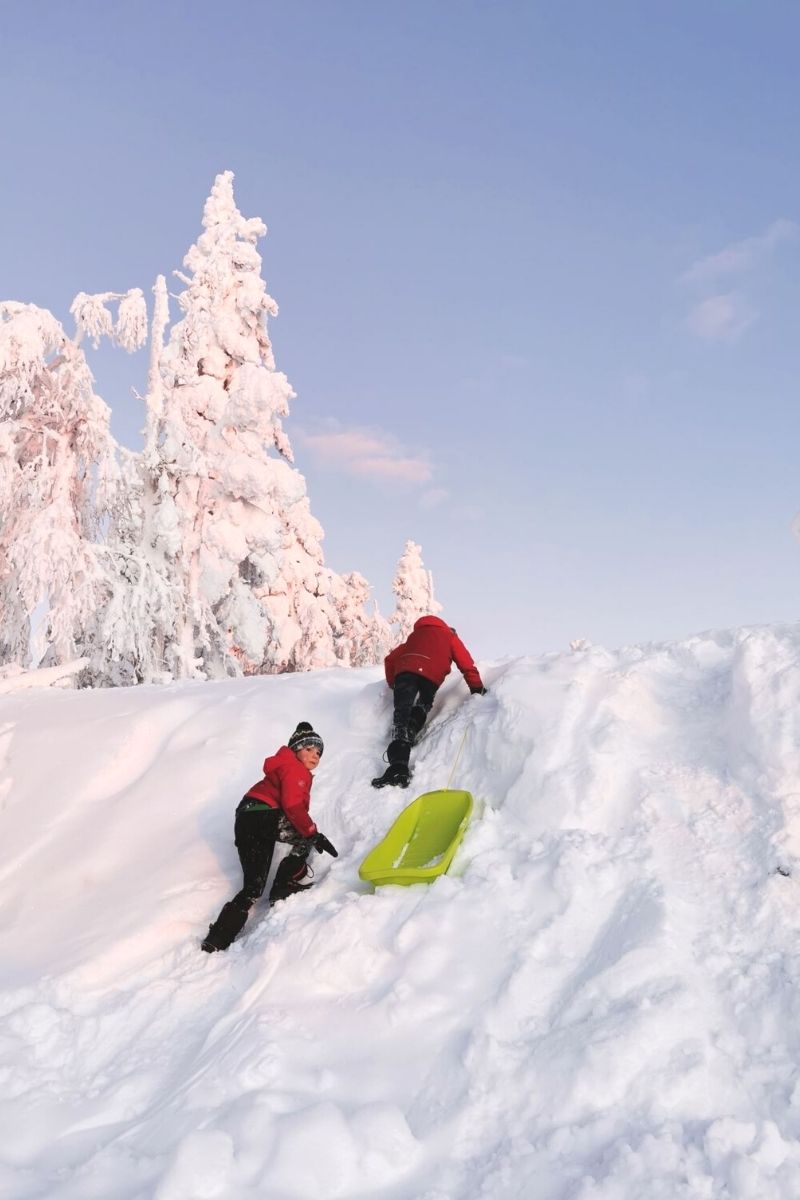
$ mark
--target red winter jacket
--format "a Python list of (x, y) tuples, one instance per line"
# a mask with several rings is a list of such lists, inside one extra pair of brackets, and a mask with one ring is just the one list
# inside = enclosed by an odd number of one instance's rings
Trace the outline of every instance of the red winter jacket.
[(309, 816), (310, 792), (313, 780), (310, 772), (287, 746), (282, 746), (275, 754), (264, 761), (264, 777), (245, 794), (262, 802), (272, 808), (280, 808), (292, 824), (303, 837), (312, 837), (318, 829)]
[(437, 616), (424, 616), (416, 621), (411, 633), (404, 643), (392, 650), (385, 660), (386, 681), (393, 688), (396, 676), (405, 671), (419, 674), (439, 687), (449, 672), (454, 661), (470, 688), (483, 687), (480, 675), (470, 654), (453, 629)]

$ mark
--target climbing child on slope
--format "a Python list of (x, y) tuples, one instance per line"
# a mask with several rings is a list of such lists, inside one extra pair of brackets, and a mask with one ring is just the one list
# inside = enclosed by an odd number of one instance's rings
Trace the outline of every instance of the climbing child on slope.
[(428, 716), (435, 695), (454, 663), (462, 673), (472, 695), (487, 693), (471, 655), (452, 628), (437, 616), (427, 615), (418, 619), (407, 639), (387, 655), (384, 664), (387, 684), (393, 690), (394, 710), (392, 738), (385, 753), (389, 766), (383, 775), (371, 780), (374, 787), (394, 786), (407, 787), (410, 779), (409, 759), (411, 749)]
[(237, 807), (235, 821), (235, 842), (243, 872), (243, 886), (234, 898), (226, 903), (202, 943), (202, 949), (208, 952), (227, 949), (245, 925), (251, 908), (264, 892), (276, 843), (287, 843), (292, 850), (279, 864), (269, 896), (270, 904), (310, 887), (307, 859), (312, 849), (338, 857), (336, 849), (318, 830), (309, 814), (312, 773), (319, 763), (324, 748), (322, 740), (309, 723), (301, 721), (285, 745), (264, 762), (264, 777), (249, 790)]

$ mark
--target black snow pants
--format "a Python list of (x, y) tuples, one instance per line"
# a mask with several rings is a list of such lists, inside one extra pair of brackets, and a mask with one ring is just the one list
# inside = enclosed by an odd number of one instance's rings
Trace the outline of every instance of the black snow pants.
[(313, 847), (311, 840), (301, 836), (282, 811), (245, 796), (237, 808), (234, 828), (235, 842), (243, 873), (243, 885), (235, 897), (224, 905), (216, 921), (210, 926), (208, 940), (218, 949), (226, 949), (238, 935), (246, 922), (251, 908), (264, 892), (277, 842), (289, 844), (292, 850), (279, 864), (269, 895), (269, 904), (285, 898), (306, 886), (302, 882), (309, 873), (307, 858)]
[(423, 727), (434, 700), (438, 686), (426, 678), (414, 672), (401, 672), (396, 676), (393, 689), (394, 703), (393, 738), (406, 741), (413, 742)]
[(401, 672), (396, 676), (393, 689), (394, 701), (394, 710), (392, 736), (386, 752), (386, 758), (391, 766), (408, 767), (411, 748), (424, 725), (433, 702), (438, 686), (426, 678), (414, 672)]

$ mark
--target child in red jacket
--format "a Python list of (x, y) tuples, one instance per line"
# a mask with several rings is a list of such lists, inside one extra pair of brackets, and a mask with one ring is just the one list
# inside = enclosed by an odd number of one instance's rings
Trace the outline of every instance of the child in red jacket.
[(393, 786), (407, 787), (410, 780), (409, 757), (415, 740), (425, 723), (436, 693), (455, 662), (472, 694), (485, 694), (486, 690), (471, 655), (452, 627), (437, 616), (427, 615), (418, 619), (405, 642), (390, 652), (384, 663), (387, 684), (394, 692), (394, 714), (392, 738), (386, 752), (389, 766), (382, 776), (372, 780), (374, 787)]
[(300, 722), (285, 746), (264, 761), (264, 777), (249, 790), (237, 807), (235, 821), (235, 842), (243, 872), (243, 886), (234, 898), (226, 903), (202, 943), (202, 949), (208, 952), (227, 949), (245, 925), (251, 908), (264, 892), (276, 843), (281, 842), (290, 845), (291, 851), (279, 864), (269, 896), (269, 904), (311, 887), (311, 882), (303, 882), (310, 873), (306, 860), (312, 849), (338, 856), (334, 847), (318, 830), (309, 814), (312, 773), (318, 764), (324, 748), (322, 740), (309, 723)]

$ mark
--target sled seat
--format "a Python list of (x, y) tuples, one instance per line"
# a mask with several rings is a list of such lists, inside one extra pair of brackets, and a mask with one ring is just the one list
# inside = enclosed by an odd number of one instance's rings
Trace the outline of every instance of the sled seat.
[(359, 878), (376, 886), (389, 884), (402, 885), (430, 882), (447, 871), (469, 823), (473, 809), (473, 796), (467, 791), (446, 789), (425, 793), (417, 798), (401, 812), (383, 839), (371, 850), (359, 868)]

